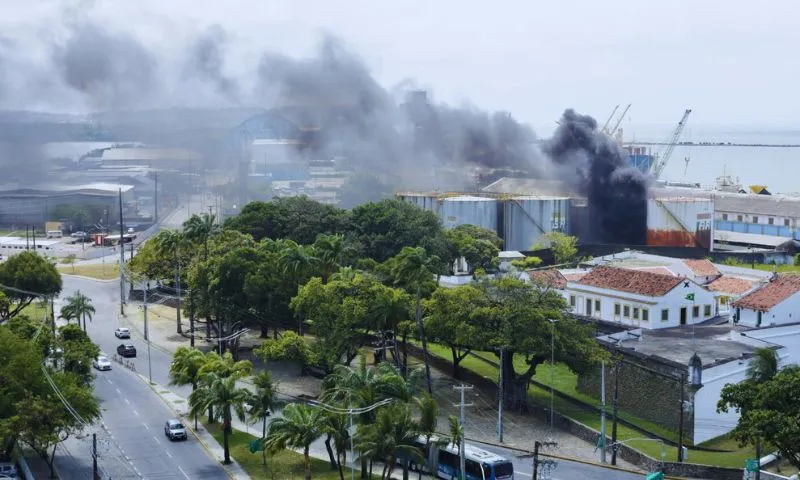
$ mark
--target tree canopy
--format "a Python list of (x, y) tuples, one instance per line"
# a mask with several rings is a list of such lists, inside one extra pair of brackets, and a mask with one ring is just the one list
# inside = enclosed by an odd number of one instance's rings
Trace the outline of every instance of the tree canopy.
[(16, 315), (29, 305), (37, 298), (46, 297), (58, 294), (62, 288), (62, 277), (53, 264), (43, 257), (34, 252), (26, 251), (10, 257), (4, 263), (0, 264), (0, 282), (6, 298), (10, 302), (7, 313), (0, 320), (1, 322)]

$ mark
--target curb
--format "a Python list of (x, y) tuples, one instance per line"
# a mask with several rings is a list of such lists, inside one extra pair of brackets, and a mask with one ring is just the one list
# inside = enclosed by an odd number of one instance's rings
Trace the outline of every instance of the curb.
[[(211, 457), (220, 463), (230, 479), (234, 480), (236, 478), (233, 474), (221, 460), (214, 453), (209, 446), (197, 433), (189, 424), (190, 422), (185, 422), (185, 426), (195, 437)], [(171, 411), (179, 418), (183, 417), (172, 406), (169, 401), (164, 398), (162, 394), (158, 392), (153, 384), (149, 382), (149, 380), (141, 374), (136, 373), (138, 379), (148, 385), (152, 391), (156, 394), (167, 407)]]
[(100, 279), (93, 277), (86, 276), (74, 274), (66, 273), (59, 270), (59, 272), (62, 276), (66, 276), (92, 281), (104, 283), (108, 283), (115, 282), (119, 281), (119, 277), (110, 279)]
[[(140, 340), (145, 341), (143, 331), (139, 329), (139, 327), (133, 324), (133, 322), (129, 319), (127, 315), (117, 314), (118, 322), (122, 322), (126, 323), (131, 330)], [(149, 341), (151, 347), (155, 348), (171, 357), (174, 355), (174, 352), (169, 350), (153, 340)]]

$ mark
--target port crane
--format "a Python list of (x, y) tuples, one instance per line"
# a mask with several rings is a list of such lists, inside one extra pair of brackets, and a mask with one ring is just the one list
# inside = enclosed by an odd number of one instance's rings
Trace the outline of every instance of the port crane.
[(619, 105), (616, 106), (607, 120), (603, 126), (600, 131), (613, 138), (625, 116), (632, 105), (633, 104), (628, 104), (621, 114), (617, 119), (613, 126), (610, 130), (608, 127), (612, 120), (616, 112), (619, 108)]
[(684, 129), (689, 116), (693, 110), (690, 109), (686, 109), (681, 119), (677, 125), (670, 138), (666, 143), (666, 147), (664, 152), (656, 158), (651, 167), (651, 172), (656, 180), (659, 178), (666, 166), (673, 152), (675, 147), (678, 143), (681, 135)]

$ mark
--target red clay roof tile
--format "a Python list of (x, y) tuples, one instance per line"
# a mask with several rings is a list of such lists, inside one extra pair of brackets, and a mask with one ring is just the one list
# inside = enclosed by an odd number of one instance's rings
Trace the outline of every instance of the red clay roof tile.
[(545, 286), (560, 289), (565, 289), (567, 281), (565, 277), (557, 269), (547, 269), (545, 270), (531, 270), (527, 272), (532, 282)]
[(777, 279), (765, 285), (759, 289), (743, 297), (732, 304), (735, 308), (743, 308), (762, 311), (767, 311), (796, 293), (800, 291), (800, 275), (780, 275)]
[(741, 278), (723, 275), (706, 285), (709, 290), (737, 295), (742, 295), (753, 287), (753, 283)]
[(721, 274), (716, 268), (710, 261), (706, 259), (702, 259), (698, 260), (687, 259), (682, 261), (695, 275), (702, 276), (716, 276)]
[(678, 277), (639, 270), (634, 270), (605, 266), (597, 266), (588, 274), (583, 277), (578, 283), (602, 288), (649, 296), (663, 296), (680, 283), (682, 279)]

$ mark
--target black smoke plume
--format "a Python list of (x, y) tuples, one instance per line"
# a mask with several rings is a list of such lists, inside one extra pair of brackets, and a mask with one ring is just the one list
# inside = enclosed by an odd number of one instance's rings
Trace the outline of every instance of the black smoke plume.
[(597, 123), (592, 117), (578, 114), (569, 108), (564, 114), (552, 138), (544, 143), (543, 150), (559, 168), (559, 176), (587, 196), (589, 212), (588, 241), (640, 245), (645, 243), (647, 231), (647, 201), (648, 179), (637, 169), (629, 165), (623, 152), (611, 138), (597, 130)]

